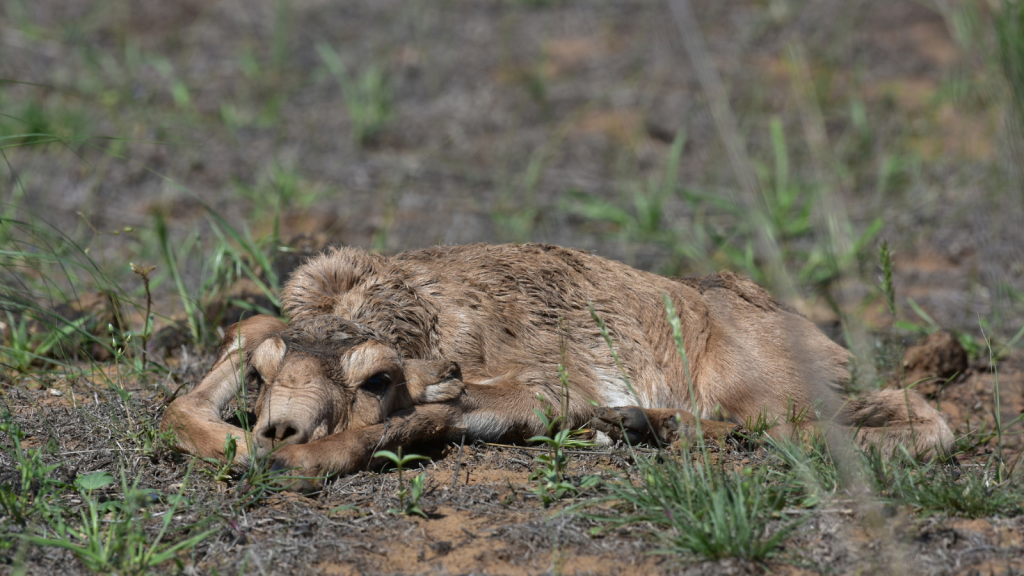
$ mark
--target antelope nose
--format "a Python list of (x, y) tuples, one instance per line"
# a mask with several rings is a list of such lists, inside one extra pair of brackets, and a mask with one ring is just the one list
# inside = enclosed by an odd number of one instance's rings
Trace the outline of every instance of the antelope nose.
[(300, 430), (296, 424), (287, 420), (276, 422), (271, 422), (262, 430), (262, 435), (266, 440), (276, 442), (301, 443)]

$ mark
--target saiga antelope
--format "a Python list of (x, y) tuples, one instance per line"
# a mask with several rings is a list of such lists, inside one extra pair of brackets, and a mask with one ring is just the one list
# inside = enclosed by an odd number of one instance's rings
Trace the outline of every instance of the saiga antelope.
[[(807, 320), (773, 300), (764, 289), (729, 272), (693, 279), (669, 279), (581, 251), (545, 245), (477, 245), (428, 248), (387, 257), (352, 248), (335, 249), (313, 258), (294, 272), (283, 290), (282, 305), (292, 324), (259, 315), (228, 329), (215, 366), (194, 390), (170, 404), (162, 425), (175, 431), (181, 448), (198, 456), (224, 458), (225, 436), (237, 438), (239, 464), (251, 457), (241, 429), (222, 421), (221, 412), (247, 381), (260, 384), (252, 435), (257, 453), (271, 453), (276, 463), (310, 476), (354, 471), (368, 463), (374, 451), (423, 440), (460, 438), (513, 442), (544, 432), (534, 412), (539, 397), (560, 407), (559, 363), (569, 371), (568, 426), (592, 426), (614, 436), (663, 441), (694, 432), (698, 416), (705, 436), (719, 437), (760, 415), (776, 423), (773, 433), (784, 434), (794, 426), (787, 417), (801, 413), (805, 426), (822, 417), (850, 427), (860, 443), (876, 443), (887, 449), (904, 442), (917, 452), (947, 449), (954, 439), (942, 417), (915, 391), (883, 390), (855, 399), (844, 398), (841, 387), (848, 379), (848, 353)], [(682, 329), (689, 374), (674, 341), (662, 295), (673, 300)], [(591, 315), (588, 303), (606, 324), (622, 364), (619, 368)]]

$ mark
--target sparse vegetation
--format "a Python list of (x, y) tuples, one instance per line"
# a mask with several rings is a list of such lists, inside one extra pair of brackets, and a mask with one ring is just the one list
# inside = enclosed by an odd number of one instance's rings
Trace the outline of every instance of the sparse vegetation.
[(564, 425), (564, 417), (555, 415), (550, 404), (545, 404), (545, 410), (535, 409), (535, 412), (547, 431), (544, 435), (533, 436), (527, 440), (541, 444), (546, 450), (534, 457), (535, 469), (528, 479), (536, 484), (529, 489), (546, 507), (568, 495), (574, 495), (594, 486), (601, 480), (596, 476), (585, 476), (577, 484), (566, 479), (569, 462), (569, 456), (566, 450), (579, 449), (592, 447), (593, 443), (573, 437), (580, 435), (583, 431), (570, 429)]
[[(180, 492), (162, 497), (158, 492), (139, 489), (137, 481), (131, 484), (122, 476), (121, 485), (123, 500), (111, 499), (103, 501), (94, 492), (116, 482), (110, 474), (98, 472), (76, 478), (75, 486), (85, 504), (78, 518), (65, 519), (63, 511), (48, 518), (53, 537), (24, 534), (24, 538), (32, 544), (69, 549), (90, 570), (98, 572), (114, 572), (124, 574), (144, 574), (177, 557), (217, 531), (217, 528), (202, 530), (200, 525), (169, 530), (179, 506), (189, 504), (183, 493), (189, 476), (185, 475)], [(168, 504), (157, 521), (158, 529), (154, 537), (146, 533), (146, 524), (153, 519), (150, 509), (165, 499)], [(176, 532), (184, 532), (186, 537), (164, 543), (165, 535), (170, 536)]]
[(398, 488), (395, 493), (400, 505), (387, 511), (392, 514), (417, 515), (426, 518), (426, 513), (420, 506), (420, 500), (423, 494), (426, 473), (422, 472), (411, 479), (407, 485), (403, 478), (403, 473), (406, 469), (406, 465), (412, 462), (420, 460), (428, 460), (429, 458), (415, 454), (402, 455), (402, 450), (400, 447), (397, 454), (387, 450), (382, 450), (374, 453), (374, 458), (384, 458), (392, 463), (398, 473)]
[[(43, 452), (41, 448), (22, 450), (24, 434), (20, 427), (12, 421), (11, 415), (5, 411), (0, 429), (9, 439), (10, 445), (5, 452), (13, 459), (18, 475), (0, 486), (0, 506), (9, 522), (25, 527), (38, 516), (48, 516), (52, 513), (53, 499), (65, 488), (64, 484), (56, 479), (53, 474), (60, 466), (53, 464), (45, 464), (42, 460)], [(4, 534), (0, 542), (0, 548), (6, 549), (12, 546), (11, 534)]]
[[(583, 476), (576, 484), (567, 478), (569, 455), (565, 450), (591, 448), (593, 443), (579, 438), (585, 431), (571, 429), (565, 415), (569, 413), (570, 391), (570, 379), (566, 363), (566, 347), (564, 338), (561, 339), (561, 362), (557, 368), (560, 385), (559, 405), (557, 416), (553, 405), (538, 393), (538, 400), (543, 408), (535, 408), (534, 411), (545, 429), (545, 434), (530, 437), (527, 441), (541, 444), (547, 450), (534, 457), (535, 468), (528, 479), (536, 484), (530, 490), (546, 508), (566, 495), (575, 495), (597, 485), (601, 479), (596, 476)], [(561, 318), (558, 325), (562, 325)]]
[(341, 88), (345, 107), (351, 124), (352, 137), (357, 144), (365, 146), (373, 143), (391, 120), (392, 114), (391, 108), (392, 90), (385, 72), (375, 65), (371, 65), (359, 74), (353, 75), (349, 73), (337, 52), (329, 44), (322, 42), (316, 45), (318, 54)]
[[(163, 495), (156, 491), (140, 489), (138, 479), (129, 484), (121, 468), (121, 498), (100, 497), (100, 490), (116, 482), (108, 472), (96, 472), (78, 476), (70, 486), (54, 477), (61, 466), (43, 464), (41, 449), (22, 451), (23, 432), (5, 412), (0, 430), (13, 442), (3, 452), (16, 461), (21, 478), (19, 483), (0, 485), (0, 508), (8, 520), (20, 527), (20, 532), (5, 530), (0, 535), (0, 550), (8, 551), (23, 542), (46, 547), (57, 547), (69, 550), (91, 571), (143, 574), (179, 556), (218, 530), (205, 527), (212, 517), (190, 526), (172, 525), (179, 506), (188, 504), (184, 491), (189, 477), (187, 471), (178, 494)], [(79, 507), (73, 508), (64, 493), (72, 489), (77, 492)], [(153, 507), (165, 507), (159, 515), (152, 515)], [(148, 530), (154, 522), (157, 526), (155, 536)]]
[(896, 503), (909, 505), (924, 514), (944, 514), (969, 518), (981, 518), (994, 516), (1013, 517), (1024, 512), (1021, 504), (1024, 500), (1019, 477), (1000, 481), (995, 465), (984, 465), (965, 469), (942, 462), (919, 463), (904, 455), (891, 459), (881, 456), (876, 449), (868, 453), (865, 457), (877, 490), (881, 497)]
[[(51, 0), (4, 3), (0, 77), (0, 482), (0, 570), (15, 573), (270, 573), (309, 570), (326, 557), (376, 572), (476, 570), (465, 557), (498, 557), (522, 570), (572, 572), (574, 555), (591, 556), (622, 572), (608, 551), (659, 551), (692, 562), (739, 557), (785, 574), (789, 563), (824, 571), (879, 572), (892, 557), (971, 569), (991, 560), (1020, 572), (1019, 530), (1002, 519), (1022, 515), (1020, 365), (1024, 309), (1019, 227), (1024, 153), (1024, 6), (1020, 2), (958, 3), (871, 2), (846, 6), (841, 17), (812, 3), (776, 1), (729, 8), (695, 1), (691, 24), (703, 34), (728, 94), (703, 93), (689, 71), (699, 69), (676, 37), (674, 13), (661, 3), (514, 2), (453, 14), (427, 2), (400, 10), (274, 0), (239, 17), (215, 7), (141, 5), (128, 11), (103, 0), (69, 8)], [(477, 445), (439, 456), (411, 479), (406, 465), (420, 456), (377, 452), (397, 467), (397, 493), (390, 475), (365, 472), (327, 482), (312, 498), (283, 495), (283, 476), (263, 457), (235, 466), (194, 461), (169, 451), (170, 436), (157, 425), (164, 406), (203, 376), (224, 326), (245, 314), (277, 313), (298, 234), (312, 244), (360, 244), (380, 251), (474, 241), (541, 241), (583, 247), (655, 272), (678, 275), (730, 269), (771, 285), (779, 298), (824, 327), (853, 350), (857, 384), (902, 386), (902, 351), (917, 338), (950, 329), (970, 356), (967, 370), (938, 379), (930, 400), (947, 414), (957, 438), (955, 460), (920, 461), (828, 444), (823, 436), (778, 439), (767, 416), (744, 423), (742, 446), (592, 447), (564, 424), (558, 399), (541, 400), (536, 451)], [(953, 526), (961, 517), (995, 525), (965, 551), (919, 535), (909, 547), (903, 516), (914, 526)], [(247, 429), (257, 382), (250, 382), (227, 415)], [(812, 527), (841, 523), (842, 554)], [(595, 330), (614, 351), (615, 331), (595, 315)], [(551, 553), (534, 533), (540, 518), (551, 535)], [(734, 134), (716, 115), (724, 109), (735, 118)], [(451, 534), (438, 527), (446, 517), (462, 523)], [(321, 553), (327, 540), (345, 542), (334, 554)], [(578, 534), (596, 523), (594, 545)], [(863, 529), (865, 544), (842, 534)]]
[(610, 494), (603, 502), (615, 504), (610, 514), (588, 513), (590, 517), (615, 527), (624, 525), (650, 523), (654, 529), (650, 531), (662, 544), (662, 553), (680, 553), (714, 560), (733, 557), (756, 561), (763, 561), (777, 554), (779, 547), (800, 524), (802, 516), (789, 517), (782, 513), (789, 504), (783, 483), (769, 483), (767, 467), (748, 468), (732, 471), (710, 467), (700, 458), (685, 449), (678, 457), (639, 456), (636, 461), (637, 480), (625, 477), (607, 483)]

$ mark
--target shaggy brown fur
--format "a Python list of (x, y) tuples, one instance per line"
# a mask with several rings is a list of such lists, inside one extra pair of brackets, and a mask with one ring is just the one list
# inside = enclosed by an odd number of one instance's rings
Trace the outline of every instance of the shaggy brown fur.
[[(218, 455), (214, 440), (224, 438), (226, 424), (212, 417), (218, 399), (230, 398), (239, 385), (226, 376), (239, 370), (237, 357), (263, 377), (255, 435), (261, 450), (271, 450), (282, 465), (296, 466), (311, 474), (351, 471), (366, 463), (373, 451), (411, 441), (461, 436), (494, 441), (519, 441), (543, 431), (533, 411), (539, 406), (538, 395), (555, 407), (561, 406), (557, 366), (563, 362), (569, 373), (568, 421), (574, 427), (590, 424), (613, 435), (624, 433), (633, 440), (693, 433), (696, 421), (690, 410), (695, 403), (705, 435), (718, 436), (765, 414), (781, 434), (790, 428), (788, 417), (799, 413), (808, 422), (824, 416), (858, 428), (857, 439), (890, 448), (902, 441), (917, 451), (949, 447), (953, 438), (942, 417), (914, 392), (879, 392), (848, 404), (841, 397), (842, 383), (848, 379), (847, 353), (805, 319), (783, 308), (758, 286), (729, 272), (696, 279), (671, 280), (580, 251), (544, 245), (476, 245), (433, 248), (386, 257), (351, 248), (336, 249), (314, 258), (294, 273), (281, 298), (293, 328), (270, 328), (271, 320), (260, 316), (241, 323), (242, 339), (229, 335), (227, 351), (199, 388), (175, 403), (164, 421), (202, 441), (187, 440), (184, 448), (203, 455)], [(456, 362), (462, 374), (458, 384), (453, 370), (428, 370), (408, 395), (394, 386), (364, 394), (367, 381), (384, 372), (400, 385), (407, 378), (403, 368), (416, 361)], [(681, 323), (690, 376), (674, 342), (662, 299), (665, 293), (673, 300)], [(589, 302), (607, 325), (623, 366), (619, 368), (590, 314)], [(327, 336), (317, 323), (361, 335), (355, 340), (319, 345)], [(194, 395), (202, 398), (202, 417), (191, 417)], [(723, 415), (733, 424), (710, 420)]]

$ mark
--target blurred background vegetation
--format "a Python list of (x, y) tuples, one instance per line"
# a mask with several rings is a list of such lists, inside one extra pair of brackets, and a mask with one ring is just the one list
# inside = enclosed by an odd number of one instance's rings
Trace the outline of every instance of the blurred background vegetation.
[(441, 243), (540, 241), (582, 248), (663, 274), (687, 276), (731, 268), (759, 281), (863, 355), (871, 345), (869, 333), (891, 331), (895, 321), (880, 285), (879, 245), (885, 240), (892, 255), (895, 318), (904, 335), (951, 327), (977, 350), (984, 335), (1011, 340), (1021, 325), (1024, 278), (1021, 245), (1024, 108), (1024, 40), (1020, 2), (937, 0), (933, 2), (764, 0), (722, 3), (517, 1), (493, 2), (325, 2), (314, 0), (146, 3), (110, 0), (72, 2), (8, 0), (0, 21), (0, 148), (3, 154), (2, 282), (9, 363), (26, 368), (76, 332), (96, 334), (82, 319), (86, 296), (100, 303), (118, 336), (103, 345), (112, 354), (129, 333), (148, 340), (165, 326), (179, 326), (189, 338), (211, 342), (215, 325), (232, 316), (224, 301), (252, 311), (274, 311), (279, 287), (298, 254), (336, 243), (391, 253)]

